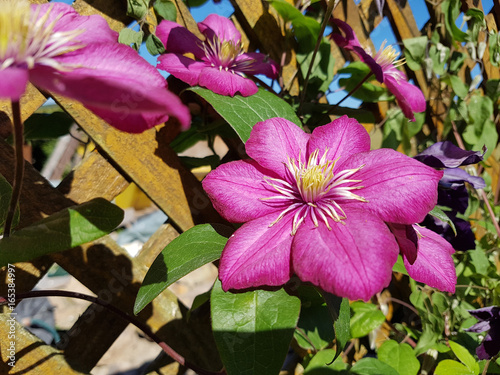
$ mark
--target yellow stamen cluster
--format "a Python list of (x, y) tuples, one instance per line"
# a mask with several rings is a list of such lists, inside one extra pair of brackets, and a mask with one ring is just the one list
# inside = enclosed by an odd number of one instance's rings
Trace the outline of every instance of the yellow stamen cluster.
[(84, 47), (74, 42), (75, 38), (85, 30), (74, 30), (55, 33), (54, 28), (61, 16), (56, 17), (49, 22), (50, 8), (44, 14), (40, 14), (40, 6), (31, 6), (27, 0), (0, 0), (0, 69), (4, 69), (14, 65), (33, 68), (36, 63), (50, 66), (61, 70), (68, 69), (57, 62), (54, 57)]
[(375, 57), (376, 62), (383, 67), (386, 67), (392, 65), (396, 67), (403, 65), (405, 62), (405, 58), (397, 60), (399, 54), (392, 45), (385, 47), (386, 41), (384, 41), (381, 46), (379, 51)]

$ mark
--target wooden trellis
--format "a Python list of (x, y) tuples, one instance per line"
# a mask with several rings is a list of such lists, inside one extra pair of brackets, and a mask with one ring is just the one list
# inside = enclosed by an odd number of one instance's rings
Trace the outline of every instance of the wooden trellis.
[[(174, 151), (168, 145), (168, 134), (177, 130), (170, 124), (135, 135), (120, 132), (109, 126), (78, 103), (56, 96), (55, 100), (93, 140), (99, 148), (84, 159), (80, 165), (54, 189), (30, 164), (25, 167), (25, 177), (21, 200), (21, 227), (29, 225), (46, 216), (72, 205), (102, 196), (110, 201), (119, 194), (132, 182), (141, 188), (157, 206), (167, 214), (174, 225), (162, 225), (135, 259), (108, 237), (80, 247), (40, 258), (32, 262), (16, 264), (16, 288), (18, 292), (31, 290), (53, 263), (57, 263), (98, 296), (104, 292), (112, 294), (110, 303), (131, 315), (136, 295), (148, 268), (157, 255), (178, 233), (202, 222), (218, 222), (223, 221), (212, 207), (199, 182), (190, 171), (183, 167)], [(107, 311), (90, 306), (73, 326), (62, 351), (43, 344), (18, 326), (17, 361), (14, 373), (34, 373), (88, 373), (128, 325)], [(139, 319), (149, 325), (161, 338), (189, 360), (207, 369), (220, 370), (221, 365), (207, 320), (196, 321), (192, 316), (188, 325), (183, 318), (184, 309), (172, 292), (166, 290), (139, 315)], [(265, 1), (255, 0), (231, 0), (235, 10), (233, 19), (250, 45), (270, 54), (273, 59), (281, 63), (284, 88), (293, 95), (298, 95), (299, 77), (293, 42), (290, 38), (289, 30)], [(353, 27), (362, 43), (370, 44), (368, 34), (381, 21), (373, 0), (364, 0), (357, 6), (353, 0), (343, 0), (335, 11), (335, 17), (345, 20)], [(126, 18), (126, 2), (117, 0), (76, 0), (74, 7), (82, 15), (101, 14), (117, 32), (133, 20)], [(407, 0), (386, 0), (384, 12), (399, 40), (420, 35)], [(27, 118), (45, 102), (46, 97), (30, 85), (21, 103), (23, 120)], [(13, 179), (13, 149), (4, 140), (0, 140), (0, 172), (11, 184)], [(178, 21), (197, 34), (196, 24), (182, 1), (177, 0)], [(427, 97), (432, 97), (433, 84), (427, 81), (422, 71), (414, 72), (407, 69), (406, 73), (419, 85)], [(10, 127), (10, 106), (8, 102), (0, 102), (0, 134), (7, 134)], [(431, 118), (436, 129), (442, 127), (440, 102), (430, 100)], [(332, 51), (336, 68), (342, 67), (350, 56), (333, 45)], [(490, 65), (487, 52), (483, 59), (486, 78), (500, 78), (499, 69)], [(500, 18), (498, 3), (486, 18), (489, 29), (495, 30)], [(6, 314), (0, 314), (0, 345), (7, 341), (8, 328)], [(440, 21), (439, 7), (428, 4), (431, 22)], [(374, 109), (377, 118), (383, 118), (387, 109), (387, 103), (379, 103)], [(3, 269), (1, 276), (0, 295), (6, 295), (6, 273)], [(463, 6), (481, 8), (481, 1), (467, 0)], [(0, 374), (11, 370), (2, 356)], [(122, 283), (120, 288), (110, 288), (113, 278)], [(172, 374), (177, 373), (176, 364), (170, 367)], [(41, 0), (32, 0), (33, 3), (45, 3)]]

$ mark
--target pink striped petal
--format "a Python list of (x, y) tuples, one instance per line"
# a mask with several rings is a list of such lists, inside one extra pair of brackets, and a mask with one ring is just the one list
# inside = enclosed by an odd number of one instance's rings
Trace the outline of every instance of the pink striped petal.
[(161, 21), (156, 30), (156, 36), (163, 42), (167, 52), (181, 55), (187, 53), (193, 53), (197, 59), (201, 59), (205, 57), (205, 52), (201, 47), (202, 43), (198, 37), (185, 28), (173, 21), (164, 20)]
[(243, 222), (250, 221), (277, 211), (283, 210), (283, 201), (263, 200), (263, 198), (268, 198), (279, 195), (264, 180), (265, 175), (262, 167), (253, 161), (236, 161), (223, 164), (208, 174), (203, 181), (203, 187), (207, 193), (217, 211), (227, 220), (231, 222)]
[(360, 299), (367, 301), (391, 282), (392, 268), (397, 259), (398, 247), (394, 237), (382, 220), (366, 211), (354, 209), (345, 209), (347, 219), (342, 223), (336, 223), (330, 220), (331, 231), (322, 222), (316, 228), (311, 219), (306, 219), (297, 232), (292, 247), (292, 261), (293, 269), (301, 280), (310, 282), (327, 292), (353, 300)]
[(293, 238), (291, 234), (293, 214), (286, 215), (273, 226), (269, 227), (276, 218), (277, 214), (269, 214), (245, 224), (234, 233), (225, 246), (220, 260), (219, 277), (222, 283), (222, 288), (226, 291), (232, 289), (243, 289), (264, 286), (278, 286), (287, 282), (290, 277), (290, 252)]
[(308, 146), (308, 153), (310, 154), (318, 148), (320, 157), (327, 149), (327, 160), (334, 161), (340, 157), (345, 158), (353, 154), (370, 150), (370, 139), (369, 135), (365, 129), (357, 120), (343, 116), (328, 124), (315, 128), (312, 133)]
[(412, 121), (415, 121), (414, 112), (424, 112), (426, 109), (426, 100), (421, 90), (407, 81), (405, 77), (397, 80), (393, 77), (386, 74), (384, 77), (384, 82), (391, 93), (395, 95), (398, 104), (405, 116)]
[(457, 280), (455, 266), (451, 256), (454, 252), (453, 247), (443, 238), (434, 232), (428, 229), (414, 225), (414, 228), (419, 235), (418, 246), (418, 254), (416, 260), (412, 265), (405, 256), (403, 257), (404, 263), (410, 277), (429, 286), (439, 289), (439, 290), (454, 293)]
[(351, 201), (346, 201), (345, 206), (354, 206), (371, 211), (387, 222), (403, 224), (411, 224), (423, 221), (427, 213), (433, 209), (437, 202), (437, 185), (444, 172), (435, 170), (405, 155), (390, 149), (378, 149), (353, 155), (344, 161), (340, 161), (335, 170), (336, 172), (344, 170), (357, 168), (364, 165), (351, 179), (362, 180), (356, 184), (364, 187), (354, 192), (369, 202)]
[(211, 67), (207, 67), (202, 70), (199, 79), (199, 85), (207, 88), (220, 95), (233, 96), (238, 93), (245, 97), (256, 94), (259, 89), (253, 81), (233, 72), (224, 70), (220, 70), (217, 68)]
[(281, 118), (273, 118), (256, 124), (251, 131), (251, 135), (245, 146), (248, 155), (255, 160), (262, 166), (274, 172), (281, 177), (285, 179), (288, 174), (284, 163), (288, 163), (288, 158), (305, 161), (307, 146), (310, 135), (306, 133), (295, 124), (288, 120)]
[(158, 61), (157, 68), (166, 71), (191, 86), (195, 86), (198, 85), (200, 75), (202, 70), (206, 68), (207, 64), (204, 62), (196, 61), (184, 56), (175, 54), (167, 53), (158, 57)]
[(239, 43), (241, 39), (241, 35), (232, 22), (232, 21), (225, 17), (220, 16), (216, 14), (211, 14), (206, 17), (204, 21), (198, 23), (198, 27), (201, 33), (203, 33), (208, 40), (212, 40), (215, 34), (221, 42), (231, 41), (235, 44)]

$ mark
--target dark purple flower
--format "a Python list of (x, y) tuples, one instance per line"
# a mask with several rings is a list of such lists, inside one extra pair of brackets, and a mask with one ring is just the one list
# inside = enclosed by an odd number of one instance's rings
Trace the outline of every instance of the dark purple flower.
[(483, 146), (483, 152), (477, 151), (466, 151), (448, 141), (438, 142), (428, 148), (414, 158), (429, 166), (436, 168), (456, 168), (460, 166), (478, 163), (483, 160), (483, 157), (486, 150)]
[(465, 331), (480, 333), (488, 331), (482, 343), (476, 350), (476, 354), (480, 360), (486, 359), (490, 359), (499, 353), (500, 349), (500, 307), (496, 306), (492, 306), (474, 310), (469, 310), (470, 314), (480, 321)]
[(361, 45), (352, 28), (346, 23), (338, 19), (332, 20), (344, 34), (333, 33), (331, 37), (339, 47), (352, 51), (357, 54), (362, 61), (369, 66), (378, 81), (385, 84), (389, 90), (396, 98), (398, 104), (406, 117), (412, 121), (415, 121), (414, 112), (423, 112), (426, 108), (426, 100), (421, 90), (417, 87), (409, 83), (406, 74), (396, 68), (402, 64), (404, 60), (396, 60), (399, 55), (392, 46), (383, 47), (373, 56), (370, 50), (365, 50)]
[[(201, 40), (189, 31), (175, 22), (163, 20), (157, 28), (157, 35), (165, 46), (167, 52), (159, 57), (158, 68), (166, 71), (192, 86), (198, 85), (205, 87), (218, 94), (223, 95), (233, 96), (238, 92), (243, 96), (249, 96), (255, 94), (258, 89), (254, 82), (242, 75), (251, 75), (262, 74), (270, 78), (276, 78), (278, 73), (278, 65), (264, 54), (260, 53), (244, 53), (241, 41), (241, 35), (232, 22), (226, 18), (213, 14), (207, 17), (203, 22), (198, 23), (199, 30), (205, 37), (205, 41)], [(191, 54), (194, 58), (189, 58), (184, 54)]]

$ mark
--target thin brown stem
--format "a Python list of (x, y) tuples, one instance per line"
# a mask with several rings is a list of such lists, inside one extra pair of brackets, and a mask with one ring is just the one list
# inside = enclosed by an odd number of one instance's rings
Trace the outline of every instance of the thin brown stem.
[(13, 132), (15, 156), (14, 182), (12, 186), (12, 194), (7, 215), (5, 221), (3, 237), (9, 237), (11, 232), (16, 209), (20, 199), (24, 170), (24, 163), (23, 148), (24, 144), (23, 131), (23, 127), (19, 102), (13, 100), (12, 104), (13, 122)]
[(483, 370), (482, 375), (487, 375), (488, 372), (487, 371), (491, 361), (491, 359), (487, 361)]
[[(220, 375), (225, 374), (224, 369), (218, 372), (214, 372), (203, 369), (189, 362), (182, 356), (163, 341), (145, 324), (114, 306), (109, 304), (98, 298), (84, 294), (70, 291), (52, 290), (43, 290), (39, 291), (32, 291), (25, 293), (15, 294), (16, 302), (26, 298), (49, 297), (66, 297), (86, 300), (104, 307), (113, 312), (125, 320), (131, 323), (141, 330), (161, 347), (166, 354), (183, 366), (189, 368), (198, 374), (205, 375)], [(4, 305), (8, 302), (5, 297), (0, 296), (0, 305)]]
[(329, 0), (326, 12), (323, 20), (321, 26), (320, 30), (308, 69), (304, 82), (304, 84), (299, 106), (298, 113), (301, 114), (302, 108), (305, 98), (307, 90), (308, 83), (314, 62), (322, 40), (324, 32), (328, 23), (328, 21), (335, 7), (341, 0)]

